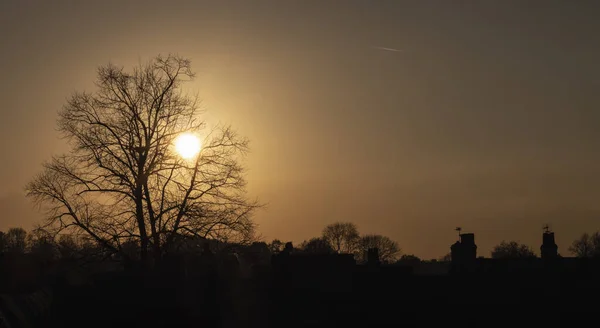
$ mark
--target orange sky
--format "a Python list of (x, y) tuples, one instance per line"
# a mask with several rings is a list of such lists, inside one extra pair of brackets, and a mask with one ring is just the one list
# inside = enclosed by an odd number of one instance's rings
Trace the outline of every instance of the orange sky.
[[(2, 163), (0, 173), (0, 209), (3, 214), (0, 229), (18, 225), (28, 228), (39, 217), (22, 196), (24, 184), (40, 169), (41, 162), (67, 149), (55, 131), (56, 114), (72, 91), (92, 90), (96, 67), (110, 62), (129, 66), (160, 53), (178, 53), (191, 58), (198, 76), (189, 89), (201, 92), (209, 123), (230, 122), (253, 142), (247, 163), (250, 193), (270, 205), (255, 216), (265, 238), (300, 241), (318, 235), (325, 224), (336, 221), (354, 221), (363, 233), (382, 233), (398, 241), (403, 251), (427, 258), (444, 256), (455, 239), (454, 226), (475, 233), (481, 255), (489, 256), (490, 247), (504, 239), (519, 240), (539, 250), (543, 223), (549, 223), (556, 233), (562, 254), (576, 235), (597, 230), (600, 207), (600, 150), (599, 111), (600, 5), (593, 1), (493, 1), (485, 2), (415, 1), (127, 1), (84, 2), (0, 1), (0, 69), (2, 73), (0, 123)], [(403, 50), (387, 51), (377, 47)]]

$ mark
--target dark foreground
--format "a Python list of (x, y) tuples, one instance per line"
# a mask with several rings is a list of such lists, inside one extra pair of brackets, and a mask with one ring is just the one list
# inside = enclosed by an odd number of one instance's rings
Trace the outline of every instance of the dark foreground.
[(307, 274), (281, 273), (265, 270), (250, 277), (221, 276), (178, 278), (161, 274), (112, 273), (96, 276), (91, 284), (72, 286), (57, 282), (45, 292), (49, 300), (48, 309), (28, 312), (23, 302), (20, 306), (22, 313), (11, 313), (16, 297), (11, 301), (4, 297), (2, 303), (5, 320), (11, 323), (10, 327), (25, 327), (25, 320), (33, 327), (110, 327), (117, 326), (140, 327), (330, 327), (352, 325), (424, 325), (447, 322), (500, 322), (522, 323), (526, 321), (547, 326), (572, 326), (578, 321), (597, 321), (599, 283), (598, 277), (590, 276), (505, 274), (501, 275), (441, 276), (416, 276), (400, 272), (363, 269), (344, 274)]

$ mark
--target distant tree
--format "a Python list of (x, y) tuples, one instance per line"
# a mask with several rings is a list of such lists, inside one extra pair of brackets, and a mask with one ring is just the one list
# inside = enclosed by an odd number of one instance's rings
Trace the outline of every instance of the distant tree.
[(327, 241), (322, 238), (313, 238), (308, 241), (304, 241), (304, 242), (300, 244), (300, 248), (303, 252), (311, 254), (331, 254), (335, 253), (334, 249), (331, 246)]
[(132, 238), (121, 243), (120, 248), (120, 253), (126, 257), (126, 259), (131, 260), (139, 260), (139, 250), (140, 246), (137, 240)]
[(56, 258), (57, 254), (57, 248), (52, 235), (46, 231), (42, 229), (35, 229), (30, 232), (27, 238), (29, 246), (30, 253), (40, 260), (46, 261), (50, 261)]
[(373, 234), (369, 235), (365, 235), (360, 238), (359, 245), (359, 260), (366, 261), (365, 257), (369, 248), (377, 248), (379, 253), (379, 258), (382, 263), (389, 263), (393, 262), (397, 259), (400, 254), (401, 250), (399, 246), (396, 242), (385, 236)]
[(322, 233), (322, 238), (329, 243), (335, 252), (339, 253), (354, 254), (358, 249), (360, 238), (357, 227), (354, 223), (344, 222), (336, 222), (325, 227)]
[(242, 248), (241, 252), (246, 262), (251, 265), (264, 264), (268, 264), (270, 261), (270, 257), (272, 253), (268, 244), (264, 242), (255, 242), (247, 247)]
[(4, 232), (0, 231), (0, 254), (5, 252), (6, 248), (6, 234)]
[(448, 253), (440, 258), (439, 261), (444, 262), (450, 262), (451, 260), (451, 254), (449, 251)]
[(577, 257), (600, 257), (600, 232), (596, 232), (591, 235), (585, 233), (578, 239), (574, 241), (568, 250)]
[(410, 255), (406, 254), (404, 256), (403, 254), (397, 262), (398, 264), (409, 265), (416, 265), (420, 263), (421, 261), (422, 260), (418, 257), (414, 255)]
[(72, 235), (60, 235), (57, 244), (57, 248), (60, 258), (71, 259), (75, 258), (79, 250), (79, 248), (75, 239)]
[[(86, 236), (81, 236), (80, 241), (79, 250), (80, 256), (88, 261), (96, 260), (98, 259), (102, 259), (106, 257), (105, 252), (101, 244), (98, 243), (94, 240)], [(116, 254), (122, 256), (124, 252), (118, 253)]]
[(272, 254), (276, 254), (282, 251), (284, 247), (284, 243), (281, 241), (277, 239), (274, 239), (268, 246), (270, 251)]
[[(58, 126), (72, 147), (70, 153), (55, 157), (44, 165), (44, 170), (27, 185), (27, 195), (48, 210), (46, 226), (58, 232), (84, 233), (107, 250), (120, 253), (122, 243), (130, 238), (138, 239), (141, 260), (146, 266), (159, 261), (179, 233), (232, 242), (245, 242), (253, 238), (255, 227), (251, 215), (260, 204), (245, 198), (245, 171), (241, 162), (248, 149), (248, 140), (240, 137), (230, 127), (218, 127), (206, 132), (206, 125), (201, 119), (197, 99), (182, 92), (182, 85), (194, 77), (190, 60), (174, 55), (156, 57), (145, 64), (140, 64), (131, 71), (111, 64), (97, 69), (96, 91), (75, 93), (60, 112)], [(205, 135), (200, 153), (189, 152), (187, 159), (178, 154), (174, 146), (180, 136), (200, 133)]]
[(286, 242), (282, 251), (280, 252), (289, 254), (300, 251), (302, 250), (294, 246), (292, 242), (290, 241), (291, 242)]
[(5, 235), (6, 239), (6, 248), (8, 252), (15, 254), (22, 254), (26, 252), (27, 246), (27, 233), (24, 229), (20, 228), (10, 228)]
[(495, 259), (510, 258), (532, 258), (537, 257), (533, 251), (528, 245), (520, 244), (514, 241), (508, 242), (502, 241), (500, 244), (495, 246), (492, 251), (491, 257)]
[(584, 257), (592, 257), (594, 254), (594, 247), (591, 239), (589, 233), (585, 233), (578, 238), (580, 239), (575, 240), (569, 248), (568, 250), (577, 257), (583, 258)]

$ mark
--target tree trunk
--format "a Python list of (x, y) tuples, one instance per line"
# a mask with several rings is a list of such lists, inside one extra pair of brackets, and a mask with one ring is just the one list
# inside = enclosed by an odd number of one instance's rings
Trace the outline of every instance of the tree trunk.
[(157, 230), (157, 222), (153, 208), (151, 202), (151, 196), (146, 179), (143, 184), (143, 190), (145, 194), (149, 220), (152, 242), (152, 257), (154, 261), (154, 266), (158, 266), (162, 256), (160, 236)]
[(153, 254), (154, 266), (156, 267), (160, 265), (161, 263), (162, 257), (162, 253), (159, 245), (153, 245)]
[(136, 218), (140, 235), (140, 257), (142, 264), (143, 268), (146, 269), (149, 267), (148, 254), (148, 245), (149, 243), (145, 225), (144, 215), (143, 211), (142, 188), (142, 184), (138, 183), (136, 187), (135, 193), (136, 205)]

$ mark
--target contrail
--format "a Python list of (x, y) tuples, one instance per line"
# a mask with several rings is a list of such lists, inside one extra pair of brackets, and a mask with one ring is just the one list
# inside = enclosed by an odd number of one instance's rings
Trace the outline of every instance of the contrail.
[(403, 52), (403, 50), (402, 49), (398, 49), (385, 47), (381, 47), (375, 46), (377, 47), (372, 47), (375, 49), (387, 51), (396, 52)]

